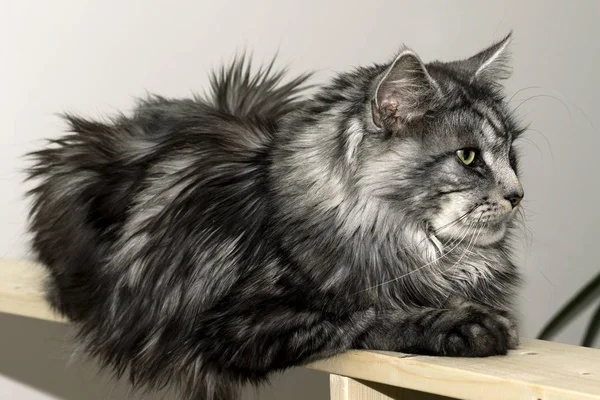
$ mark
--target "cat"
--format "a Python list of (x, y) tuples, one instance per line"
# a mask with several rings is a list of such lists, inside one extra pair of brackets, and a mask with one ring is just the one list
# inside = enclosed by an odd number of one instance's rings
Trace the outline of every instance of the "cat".
[(521, 277), (511, 258), (510, 240), (523, 190), (518, 177), (518, 156), (513, 143), (524, 130), (508, 106), (501, 82), (509, 76), (509, 35), (469, 58), (457, 61), (424, 63), (415, 52), (404, 46), (391, 61), (341, 73), (309, 94), (309, 73), (282, 83), (287, 74), (270, 65), (255, 71), (245, 56), (212, 74), (210, 95), (188, 99), (171, 99), (155, 96), (140, 101), (133, 115), (100, 122), (65, 113), (71, 132), (33, 153), (28, 178), (37, 182), (31, 192), (30, 228), (33, 251), (49, 271), (47, 297), (50, 304), (75, 324), (83, 350), (118, 376), (127, 375), (134, 386), (155, 389), (174, 387), (187, 399), (227, 400), (236, 398), (244, 383), (261, 384), (272, 373), (351, 349), (373, 349), (442, 356), (479, 357), (502, 355), (519, 346), (518, 327), (511, 305)]

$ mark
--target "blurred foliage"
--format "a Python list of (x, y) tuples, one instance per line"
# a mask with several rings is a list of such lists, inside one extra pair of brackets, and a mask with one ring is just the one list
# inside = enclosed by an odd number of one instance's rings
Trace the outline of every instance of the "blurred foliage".
[[(573, 298), (562, 307), (551, 319), (544, 327), (538, 337), (538, 339), (548, 340), (569, 323), (587, 307), (600, 297), (600, 273), (589, 282), (573, 296)], [(592, 347), (600, 331), (600, 303), (593, 313), (591, 319), (588, 324), (581, 342), (581, 346)]]

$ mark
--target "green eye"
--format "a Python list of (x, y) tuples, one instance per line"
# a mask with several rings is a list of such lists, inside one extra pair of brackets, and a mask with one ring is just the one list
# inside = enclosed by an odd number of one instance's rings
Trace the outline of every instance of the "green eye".
[(476, 150), (472, 149), (461, 149), (456, 152), (457, 155), (459, 159), (463, 164), (468, 166), (472, 164), (474, 161), (476, 157)]

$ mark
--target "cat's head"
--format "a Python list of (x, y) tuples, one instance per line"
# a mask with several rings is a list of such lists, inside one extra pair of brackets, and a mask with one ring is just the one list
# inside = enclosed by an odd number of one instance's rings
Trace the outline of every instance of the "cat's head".
[(510, 40), (510, 35), (476, 55), (462, 61), (424, 63), (413, 51), (405, 49), (390, 63), (374, 71), (376, 76), (369, 83), (366, 111), (361, 115), (350, 118), (345, 131), (346, 161), (356, 174), (358, 185), (364, 192), (377, 197), (406, 217), (424, 226), (438, 238), (445, 241), (467, 240), (474, 245), (486, 245), (497, 242), (503, 238), (524, 194), (517, 172), (517, 156), (512, 142), (522, 131), (511, 114), (501, 89), (501, 81), (508, 77), (507, 50)]

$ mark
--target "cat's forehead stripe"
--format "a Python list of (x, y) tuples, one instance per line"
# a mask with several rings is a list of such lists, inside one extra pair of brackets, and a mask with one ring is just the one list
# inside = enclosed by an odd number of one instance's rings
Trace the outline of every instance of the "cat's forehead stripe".
[(498, 136), (505, 136), (503, 125), (500, 119), (492, 108), (482, 103), (476, 102), (471, 105), (471, 108), (476, 115), (481, 119), (485, 121), (490, 126)]
[(502, 120), (494, 109), (486, 105), (482, 105), (481, 103), (474, 103), (471, 108), (472, 110), (480, 121), (481, 132), (486, 143), (496, 148), (502, 148), (509, 138), (509, 134)]
[(461, 104), (457, 109), (466, 108), (475, 114), (482, 122), (476, 125), (482, 126), (482, 130), (487, 142), (494, 144), (504, 143), (506, 139), (510, 139), (510, 133), (500, 110), (493, 104), (477, 98), (474, 94), (470, 92), (468, 87), (452, 78), (451, 76), (445, 77), (446, 91), (447, 98), (453, 100), (453, 104)]

